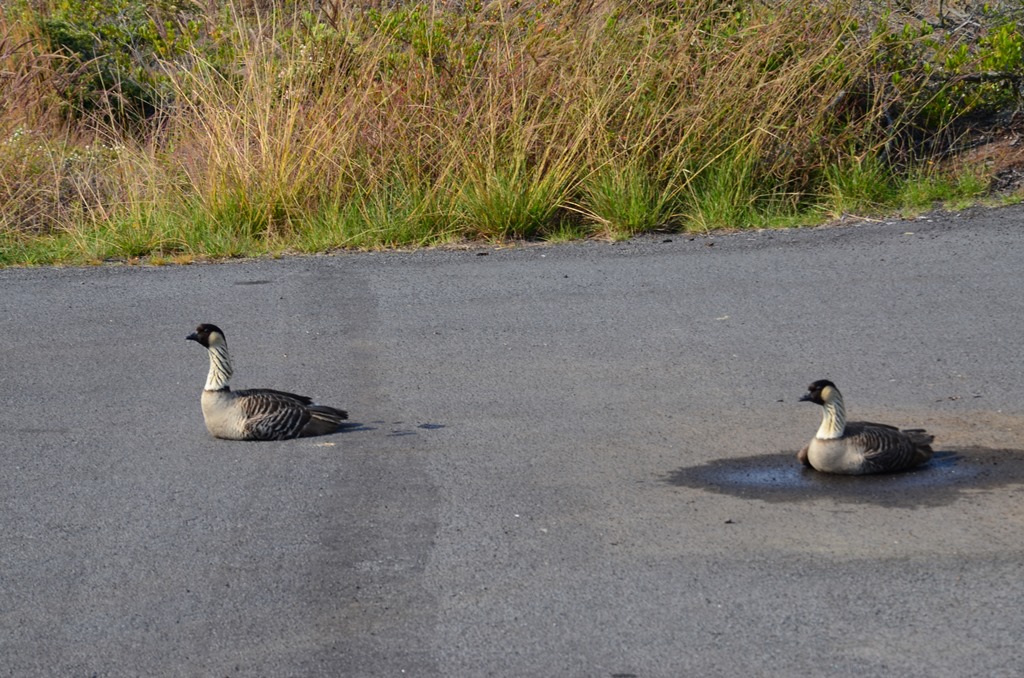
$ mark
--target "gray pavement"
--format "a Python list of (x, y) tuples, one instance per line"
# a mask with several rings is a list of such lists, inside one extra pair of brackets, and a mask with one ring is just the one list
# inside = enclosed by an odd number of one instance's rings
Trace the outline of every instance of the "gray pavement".
[[(631, 242), (321, 256), (180, 267), (0, 270), (0, 418), (3, 446), (0, 480), (0, 676), (666, 676), (1019, 676), (1024, 672), (1024, 206), (905, 221), (789, 231), (642, 238)], [(207, 355), (184, 337), (200, 322), (218, 323), (227, 334), (235, 366), (234, 386), (287, 388), (349, 410), (358, 427), (329, 437), (270, 443), (224, 442), (207, 437), (198, 408)], [(799, 469), (792, 455), (816, 430), (821, 411), (796, 399), (819, 377), (837, 382), (853, 417), (926, 427), (937, 435), (937, 459), (919, 472), (877, 478), (833, 478)]]

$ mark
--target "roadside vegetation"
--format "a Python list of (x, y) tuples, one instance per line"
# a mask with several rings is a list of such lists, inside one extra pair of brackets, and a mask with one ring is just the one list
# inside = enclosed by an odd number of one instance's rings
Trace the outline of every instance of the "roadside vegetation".
[(638, 233), (813, 224), (846, 215), (902, 213), (976, 200), (989, 191), (992, 168), (957, 153), (977, 125), (1019, 108), (1024, 80), (1024, 12), (1016, 1), (967, 7), (948, 2), (661, 2), (529, 0), (365, 4), (327, 0), (310, 12), (311, 3), (193, 3), (189, 0), (9, 0), (0, 7), (0, 265), (96, 262), (144, 258), (151, 263), (335, 249), (433, 245), (471, 240), (625, 238)]

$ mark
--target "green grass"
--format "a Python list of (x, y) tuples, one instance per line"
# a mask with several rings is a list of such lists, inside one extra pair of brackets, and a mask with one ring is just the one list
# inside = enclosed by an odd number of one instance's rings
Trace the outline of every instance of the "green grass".
[(875, 155), (868, 155), (863, 157), (846, 159), (843, 163), (829, 166), (825, 169), (827, 206), (834, 215), (848, 214), (876, 214), (895, 205), (900, 191), (901, 178), (897, 175)]
[[(911, 213), (942, 204), (955, 208), (983, 198), (989, 180), (983, 169), (928, 157), (921, 149), (960, 116), (983, 106), (1014, 106), (1013, 93), (997, 82), (934, 84), (976, 68), (1022, 71), (1020, 28), (992, 5), (988, 30), (967, 44), (907, 15), (870, 15), (871, 3), (631, 3), (612, 0), (588, 8), (552, 0), (521, 4), (493, 1), (460, 11), (454, 5), (410, 3), (372, 10), (327, 2), (319, 15), (282, 5), (272, 12), (203, 11), (161, 4), (157, 15), (145, 13), (139, 0), (44, 0), (8, 3), (0, 12), (0, 266), (148, 260), (158, 263), (354, 248), (419, 247), (463, 241), (622, 239), (648, 232), (804, 225), (848, 215)], [(130, 8), (128, 23), (100, 20), (114, 6)], [(887, 153), (917, 138), (915, 153)], [(76, 52), (110, 54), (93, 62)], [(80, 15), (101, 28), (74, 25)]]
[(654, 177), (640, 166), (620, 166), (609, 164), (583, 180), (581, 209), (591, 222), (595, 222), (598, 233), (607, 239), (620, 240), (669, 225), (676, 216), (671, 213), (676, 199), (671, 188), (659, 186)]

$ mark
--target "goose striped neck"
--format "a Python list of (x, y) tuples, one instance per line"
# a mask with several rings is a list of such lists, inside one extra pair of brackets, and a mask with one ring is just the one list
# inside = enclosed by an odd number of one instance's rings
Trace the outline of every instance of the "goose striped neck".
[(232, 370), (229, 358), (226, 344), (222, 340), (215, 344), (211, 344), (208, 349), (210, 361), (210, 366), (207, 379), (204, 390), (209, 391), (214, 391), (229, 390), (228, 382), (232, 374)]
[(846, 414), (842, 397), (838, 390), (833, 387), (827, 387), (821, 392), (823, 413), (821, 424), (816, 434), (816, 438), (824, 440), (837, 439), (843, 437), (846, 424)]

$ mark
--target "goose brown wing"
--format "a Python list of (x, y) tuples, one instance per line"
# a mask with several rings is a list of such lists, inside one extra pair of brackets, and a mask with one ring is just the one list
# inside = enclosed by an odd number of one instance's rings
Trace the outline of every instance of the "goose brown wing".
[(255, 440), (280, 440), (297, 437), (310, 419), (310, 413), (307, 407), (313, 400), (305, 396), (269, 389), (254, 389), (236, 392), (239, 403), (242, 407), (246, 418), (245, 432)]
[(863, 448), (865, 466), (871, 468), (873, 472), (890, 472), (909, 468), (930, 458), (932, 453), (930, 443), (935, 438), (921, 429), (914, 429), (903, 431), (891, 425), (868, 422), (849, 422), (846, 427), (846, 436), (850, 442)]

